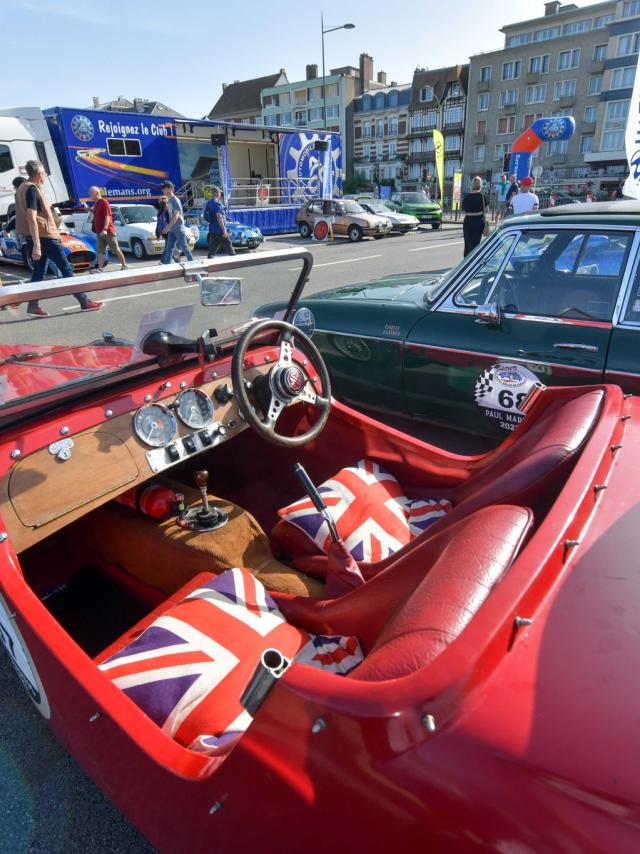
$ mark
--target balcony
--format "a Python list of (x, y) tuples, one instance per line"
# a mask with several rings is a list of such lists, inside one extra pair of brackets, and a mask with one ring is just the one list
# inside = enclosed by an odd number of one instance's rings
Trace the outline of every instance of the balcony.
[(449, 131), (462, 130), (463, 126), (463, 121), (445, 121), (443, 127), (444, 131)]
[(417, 163), (433, 161), (435, 157), (435, 151), (422, 151), (420, 152), (409, 152), (407, 159), (407, 163)]
[(433, 126), (428, 127), (424, 126), (422, 127), (417, 127), (409, 129), (407, 135), (410, 137), (426, 137), (432, 134)]
[(489, 91), (491, 88), (491, 80), (480, 80), (477, 84), (477, 92), (481, 93)]
[(482, 144), (486, 142), (486, 133), (476, 133), (473, 137), (473, 142), (477, 144)]
[(580, 128), (580, 133), (591, 133), (595, 132), (596, 126), (596, 122), (583, 122)]
[(541, 76), (540, 72), (530, 72), (525, 74), (524, 79), (525, 84), (534, 84), (540, 82)]
[(575, 101), (575, 96), (571, 95), (572, 96), (565, 96), (559, 99), (556, 103), (559, 109), (569, 108), (573, 106)]
[(512, 115), (516, 114), (518, 107), (518, 103), (510, 103), (502, 106), (501, 109), (505, 115)]
[(592, 60), (590, 64), (589, 69), (590, 73), (599, 73), (604, 72), (605, 68), (605, 60)]

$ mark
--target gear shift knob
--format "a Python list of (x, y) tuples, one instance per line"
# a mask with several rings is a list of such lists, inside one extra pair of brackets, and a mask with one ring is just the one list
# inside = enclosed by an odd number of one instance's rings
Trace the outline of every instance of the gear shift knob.
[(200, 490), (207, 489), (209, 476), (207, 470), (197, 470), (194, 476), (196, 485)]

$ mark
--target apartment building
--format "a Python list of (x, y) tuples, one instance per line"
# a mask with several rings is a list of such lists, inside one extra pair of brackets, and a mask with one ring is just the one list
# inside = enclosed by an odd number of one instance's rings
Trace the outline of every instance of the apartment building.
[(261, 92), (261, 121), (267, 126), (293, 126), (319, 130), (325, 128), (324, 107), (326, 102), (326, 130), (338, 131), (342, 134), (345, 170), (351, 172), (353, 157), (352, 135), (347, 129), (351, 127), (352, 103), (356, 97), (366, 91), (384, 86), (373, 78), (374, 69), (372, 57), (363, 52), (360, 56), (358, 67), (348, 66), (331, 69), (324, 80), (318, 76), (318, 67), (315, 63), (306, 65), (306, 80), (264, 87)]
[(556, 0), (544, 4), (544, 16), (503, 27), (505, 48), (473, 56), (470, 61), (466, 135), (463, 158), (464, 188), (475, 173), (494, 180), (503, 172), (504, 156), (510, 152), (514, 140), (539, 117), (570, 115), (576, 120), (576, 132), (570, 140), (547, 142), (534, 154), (533, 165), (543, 167), (539, 184), (568, 190), (589, 187), (595, 191), (608, 192), (625, 172), (623, 140), (633, 75), (637, 57), (640, 29), (638, 3), (608, 1), (579, 7), (575, 4), (562, 4)]
[(469, 65), (457, 65), (450, 67), (431, 70), (419, 68), (414, 72), (411, 90), (411, 101), (409, 110), (408, 151), (406, 165), (403, 171), (403, 188), (423, 186), (429, 175), (436, 176), (435, 151), (433, 131), (436, 127), (443, 133), (445, 158), (444, 176), (445, 180), (444, 197), (450, 199), (454, 172), (461, 170), (466, 120)]
[(241, 81), (237, 80), (230, 84), (222, 83), (222, 94), (205, 118), (212, 120), (226, 121), (247, 124), (262, 124), (261, 112), (262, 108), (261, 99), (261, 93), (264, 88), (286, 85), (288, 81), (285, 69), (280, 69), (278, 73)]
[[(411, 84), (399, 85), (393, 80), (388, 87), (364, 94), (353, 100), (352, 142), (353, 148), (353, 170), (356, 177), (365, 182), (391, 180), (398, 186), (403, 176), (403, 170), (408, 152), (408, 122), (412, 91)], [(386, 84), (386, 74), (379, 71), (376, 81), (382, 85)]]

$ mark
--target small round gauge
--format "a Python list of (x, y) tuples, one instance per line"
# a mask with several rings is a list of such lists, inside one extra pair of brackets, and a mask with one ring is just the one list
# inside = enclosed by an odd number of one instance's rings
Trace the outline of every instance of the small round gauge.
[(159, 404), (147, 404), (138, 410), (134, 418), (134, 430), (139, 439), (146, 444), (155, 447), (161, 447), (172, 441), (177, 431), (176, 419), (166, 406)]
[(194, 429), (199, 429), (204, 427), (213, 419), (214, 408), (211, 400), (202, 390), (195, 388), (188, 388), (181, 392), (176, 403), (176, 407), (178, 415), (183, 422), (188, 426)]

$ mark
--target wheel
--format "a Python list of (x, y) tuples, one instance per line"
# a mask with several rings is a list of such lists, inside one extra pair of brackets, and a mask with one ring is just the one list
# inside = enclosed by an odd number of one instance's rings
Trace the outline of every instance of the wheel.
[(353, 225), (349, 227), (349, 228), (347, 233), (350, 241), (353, 242), (360, 242), (363, 238), (363, 231), (361, 227), (357, 225)]
[(136, 259), (140, 260), (145, 258), (147, 255), (143, 242), (138, 238), (133, 238), (131, 242), (131, 247), (132, 253)]
[(304, 238), (308, 238), (311, 233), (311, 229), (309, 224), (305, 222), (301, 222), (298, 227), (299, 235)]
[(435, 223), (432, 223), (431, 226), (433, 230), (437, 230), (441, 227), (441, 223), (439, 222)]
[(22, 257), (24, 265), (29, 271), (33, 272), (34, 263), (30, 252), (27, 244), (24, 244), (22, 248)]
[[(331, 386), (328, 371), (322, 356), (310, 339), (298, 328), (286, 322), (268, 319), (256, 323), (249, 327), (240, 338), (233, 352), (231, 372), (236, 401), (242, 417), (249, 426), (270, 443), (290, 447), (301, 446), (317, 437), (326, 424), (331, 409)], [(280, 332), (280, 351), (278, 360), (267, 373), (255, 377), (250, 385), (253, 402), (250, 398), (244, 372), (245, 357), (250, 346), (258, 336), (262, 341), (267, 331)], [(290, 437), (275, 432), (276, 423), (284, 408), (300, 402), (308, 403), (319, 409), (319, 418), (305, 433)], [(310, 359), (312, 375), (293, 360), (293, 340), (295, 336), (295, 347), (302, 351)], [(314, 373), (319, 378), (320, 392), (315, 389), (311, 377)]]

